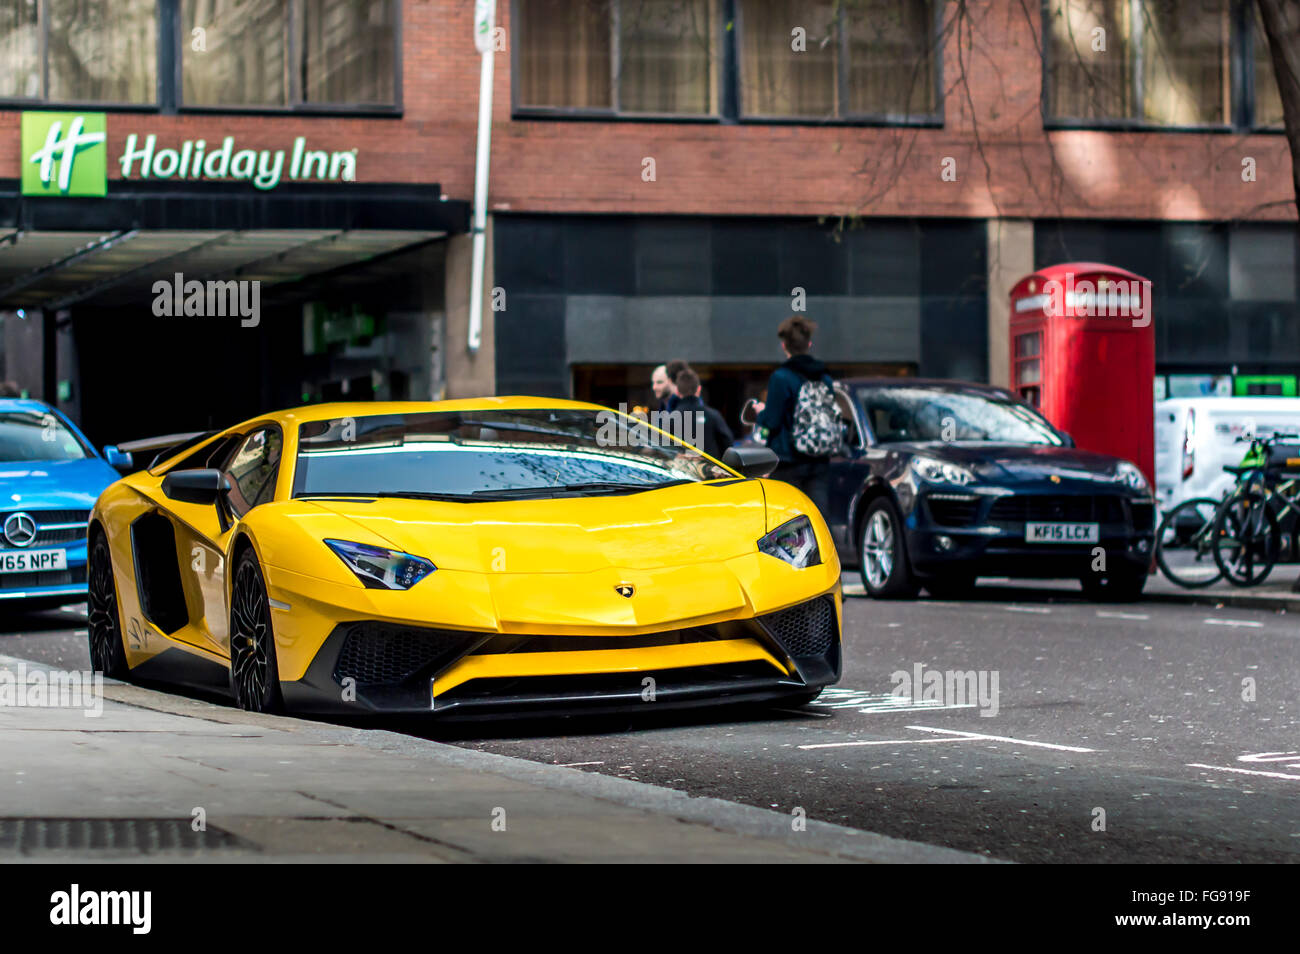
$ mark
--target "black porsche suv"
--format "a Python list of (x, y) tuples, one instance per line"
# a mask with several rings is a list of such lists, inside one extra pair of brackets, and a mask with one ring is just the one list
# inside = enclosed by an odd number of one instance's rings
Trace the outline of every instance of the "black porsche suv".
[(897, 378), (845, 380), (838, 388), (841, 406), (850, 419), (847, 451), (831, 463), (829, 521), (842, 561), (859, 565), (867, 592), (875, 598), (913, 598), (923, 586), (934, 596), (955, 597), (969, 590), (979, 576), (1079, 578), (1086, 594), (1097, 600), (1131, 601), (1141, 595), (1152, 557), (1155, 515), (1153, 493), (1141, 471), (1128, 461), (1075, 448), (1071, 437), (1053, 427), (1039, 412), (1004, 389), (954, 381)]

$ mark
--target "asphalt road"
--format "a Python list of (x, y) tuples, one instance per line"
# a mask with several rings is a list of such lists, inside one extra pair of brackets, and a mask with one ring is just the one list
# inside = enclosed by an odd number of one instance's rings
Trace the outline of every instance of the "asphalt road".
[[(646, 714), (631, 718), (495, 724), (453, 729), (418, 723), (387, 726), (468, 747), (657, 784), (850, 826), (1021, 862), (1300, 862), (1300, 620), (1282, 613), (1149, 603), (1111, 607), (1088, 604), (1072, 594), (986, 587), (968, 602), (879, 603), (856, 597), (845, 601), (846, 668), (841, 684), (801, 711), (716, 711), (687, 716)], [(0, 653), (80, 668), (85, 664), (84, 618), (74, 611), (9, 618), (0, 625)], [(983, 672), (986, 697), (895, 697), (893, 674), (919, 666), (924, 670)], [(1254, 701), (1243, 699), (1246, 679), (1254, 680)]]

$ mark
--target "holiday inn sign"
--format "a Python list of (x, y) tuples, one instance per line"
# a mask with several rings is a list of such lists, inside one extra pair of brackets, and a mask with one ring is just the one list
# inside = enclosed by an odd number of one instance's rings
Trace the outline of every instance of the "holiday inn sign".
[[(246, 181), (259, 190), (273, 189), (283, 181), (355, 181), (357, 150), (327, 152), (308, 149), (305, 137), (296, 137), (291, 148), (277, 150), (240, 148), (233, 135), (210, 143), (203, 139), (185, 140), (174, 146), (159, 144), (156, 134), (142, 136), (131, 131), (116, 161), (122, 180), (172, 179), (222, 181)], [(107, 119), (105, 113), (23, 112), (21, 120), (21, 194), (28, 196), (60, 196), (103, 197), (107, 192), (108, 168)]]

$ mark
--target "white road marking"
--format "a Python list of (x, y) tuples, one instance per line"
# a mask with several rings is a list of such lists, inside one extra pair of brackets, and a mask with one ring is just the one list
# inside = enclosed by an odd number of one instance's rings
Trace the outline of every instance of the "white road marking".
[(1129, 613), (1114, 611), (1108, 611), (1098, 610), (1095, 615), (1100, 618), (1107, 618), (1142, 621), (1150, 620), (1149, 614), (1135, 613)]
[(908, 726), (907, 728), (921, 731), (964, 736), (984, 740), (997, 741), (1043, 748), (1080, 753), (1090, 753), (1098, 751), (1090, 748), (1025, 740), (970, 732), (963, 730), (952, 730), (939, 728), (919, 726)]
[(1300, 775), (1238, 768), (1234, 767), (1217, 766), (1199, 763), (1188, 763), (1186, 767), (1193, 767), (1210, 770), (1274, 778), (1300, 781)]
[(816, 707), (839, 709), (855, 709), (861, 714), (883, 713), (887, 712), (971, 708), (976, 707), (974, 703), (955, 705), (946, 705), (938, 700), (924, 700), (916, 703), (910, 695), (900, 696), (893, 693), (878, 693), (839, 687), (824, 689), (818, 699), (809, 704)]
[(1217, 618), (1206, 618), (1202, 621), (1208, 625), (1214, 625), (1240, 627), (1263, 628), (1263, 622), (1245, 620)]
[(1006, 610), (1006, 611), (1047, 615), (1053, 613), (1052, 609), (1043, 607), (1020, 606), (1012, 605), (1005, 605), (999, 608)]
[(901, 745), (932, 744), (948, 742), (994, 741), (1026, 746), (1081, 753), (1092, 753), (1098, 750), (1089, 748), (1025, 740), (964, 731), (912, 725), (905, 728), (913, 730), (940, 734), (951, 737), (935, 739), (866, 740), (800, 745), (799, 749), (813, 749), (885, 745)]

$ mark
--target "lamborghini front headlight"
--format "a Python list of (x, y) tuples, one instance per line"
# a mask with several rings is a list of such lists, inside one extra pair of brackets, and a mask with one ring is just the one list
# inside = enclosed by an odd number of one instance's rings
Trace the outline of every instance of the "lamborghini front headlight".
[(354, 573), (367, 588), (375, 588), (407, 590), (437, 568), (430, 560), (399, 551), (360, 543), (326, 538), (325, 543)]
[(798, 570), (822, 563), (816, 536), (809, 517), (805, 515), (801, 515), (781, 525), (758, 540), (757, 544), (759, 551), (782, 560)]

